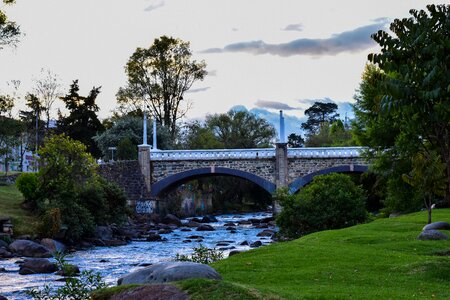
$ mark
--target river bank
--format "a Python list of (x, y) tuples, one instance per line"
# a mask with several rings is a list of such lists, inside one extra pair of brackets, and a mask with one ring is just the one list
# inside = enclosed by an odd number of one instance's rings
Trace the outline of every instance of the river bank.
[[(96, 247), (88, 250), (74, 252), (67, 257), (67, 262), (79, 266), (81, 270), (92, 270), (101, 274), (108, 284), (115, 285), (118, 278), (141, 267), (158, 262), (173, 260), (177, 254), (190, 254), (193, 247), (197, 247), (201, 244), (207, 247), (219, 249), (223, 251), (226, 258), (231, 250), (244, 251), (251, 249), (250, 245), (255, 242), (264, 246), (273, 242), (270, 236), (257, 236), (265, 229), (260, 227), (265, 227), (257, 224), (256, 220), (263, 220), (271, 217), (271, 213), (262, 212), (256, 213), (224, 215), (216, 216), (218, 222), (207, 224), (213, 227), (214, 231), (197, 231), (196, 228), (180, 227), (167, 234), (161, 234), (165, 239), (153, 242), (145, 241), (133, 241), (126, 245), (115, 247)], [(62, 277), (52, 274), (18, 275), (19, 268), (16, 262), (21, 258), (13, 258), (0, 261), (1, 267), (5, 268), (5, 272), (0, 273), (0, 294), (10, 299), (27, 299), (25, 293), (27, 289), (42, 287), (46, 284), (55, 285), (62, 284), (55, 280)], [(188, 220), (181, 220), (186, 224)], [(232, 222), (236, 226), (230, 226)]]

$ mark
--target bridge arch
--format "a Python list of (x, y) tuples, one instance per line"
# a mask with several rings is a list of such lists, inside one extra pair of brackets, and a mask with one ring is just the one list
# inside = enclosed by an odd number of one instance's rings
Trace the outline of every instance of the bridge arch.
[(296, 193), (300, 188), (306, 185), (312, 181), (315, 176), (319, 175), (323, 175), (333, 173), (365, 173), (368, 169), (368, 165), (343, 165), (341, 166), (337, 166), (324, 169), (308, 174), (293, 181), (289, 186), (289, 193), (292, 194)]
[(151, 187), (151, 196), (156, 197), (162, 192), (174, 186), (188, 181), (194, 179), (201, 177), (209, 176), (218, 176), (222, 175), (227, 176), (232, 176), (242, 178), (254, 183), (262, 188), (271, 194), (276, 190), (276, 185), (273, 183), (252, 173), (234, 169), (221, 167), (213, 167), (195, 169), (174, 174), (152, 184)]

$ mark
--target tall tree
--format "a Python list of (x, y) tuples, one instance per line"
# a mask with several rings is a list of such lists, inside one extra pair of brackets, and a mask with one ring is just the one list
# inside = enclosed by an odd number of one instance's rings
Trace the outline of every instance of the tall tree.
[(301, 128), (307, 132), (307, 135), (312, 134), (316, 134), (320, 129), (321, 124), (325, 122), (331, 123), (335, 121), (340, 116), (336, 112), (338, 108), (337, 104), (333, 103), (329, 103), (315, 102), (311, 107), (305, 110), (305, 114), (308, 118), (308, 120), (301, 124)]
[(41, 102), (42, 109), (45, 114), (46, 118), (46, 128), (48, 131), (50, 125), (51, 113), (52, 107), (55, 101), (62, 95), (60, 90), (61, 86), (60, 80), (58, 76), (49, 70), (42, 69), (41, 73), (39, 78), (34, 79), (34, 83), (33, 92)]
[(95, 101), (100, 91), (100, 87), (93, 87), (88, 96), (86, 97), (79, 95), (79, 89), (78, 80), (74, 80), (70, 87), (69, 93), (63, 97), (60, 98), (64, 103), (69, 112), (69, 116), (64, 116), (60, 113), (58, 122), (57, 123), (57, 132), (65, 134), (71, 138), (79, 141), (86, 145), (89, 152), (95, 157), (101, 157), (101, 152), (92, 138), (99, 132), (103, 132), (104, 128), (98, 118), (97, 113), (100, 110)]
[(117, 96), (119, 105), (132, 105), (132, 110), (147, 105), (160, 124), (170, 129), (173, 138), (176, 132), (176, 122), (185, 115), (190, 106), (183, 97), (185, 92), (190, 89), (193, 83), (204, 78), (207, 73), (205, 69), (206, 65), (203, 61), (199, 62), (191, 59), (192, 53), (189, 47), (189, 43), (181, 40), (165, 36), (155, 39), (153, 44), (148, 48), (137, 48), (129, 60), (125, 68), (128, 79), (126, 87), (119, 89)]
[(13, 154), (13, 148), (19, 146), (21, 139), (22, 125), (20, 121), (16, 120), (11, 117), (11, 111), (14, 105), (14, 98), (8, 95), (0, 95), (0, 157), (3, 161), (4, 167), (7, 173), (9, 169), (9, 164), (12, 159), (14, 159)]
[(449, 74), (450, 64), (449, 54), (450, 50), (450, 5), (427, 5), (427, 10), (410, 10), (411, 18), (397, 19), (391, 24), (390, 29), (394, 34), (393, 36), (386, 32), (381, 30), (371, 37), (381, 46), (381, 53), (369, 54), (369, 60), (378, 66), (386, 75), (383, 84), (385, 88), (380, 105), (381, 112), (391, 116), (395, 125), (398, 130), (398, 134), (394, 136), (395, 144), (400, 151), (410, 156), (423, 150), (429, 152), (436, 149), (446, 165), (447, 181), (447, 190), (446, 197), (450, 204), (450, 78)]
[(250, 112), (231, 110), (225, 114), (217, 114), (206, 116), (206, 126), (212, 129), (213, 133), (224, 148), (231, 149), (236, 148), (234, 149), (265, 147), (269, 147), (276, 134), (274, 127), (264, 119), (258, 117)]
[[(0, 8), (0, 49), (1, 49), (5, 46), (9, 45), (14, 46), (18, 43), (18, 38), (21, 33), (20, 31), (20, 27), (14, 22), (9, 20), (5, 13)], [(3, 0), (3, 2), (7, 5), (12, 4), (16, 1), (14, 0)]]

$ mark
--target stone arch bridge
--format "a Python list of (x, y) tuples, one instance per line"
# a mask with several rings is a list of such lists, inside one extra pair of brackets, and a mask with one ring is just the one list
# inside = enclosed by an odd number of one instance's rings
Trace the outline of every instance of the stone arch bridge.
[(235, 176), (251, 181), (272, 194), (278, 187), (287, 187), (290, 193), (295, 193), (303, 186), (307, 184), (317, 175), (326, 174), (334, 172), (365, 172), (368, 167), (361, 155), (362, 147), (288, 148), (285, 143), (278, 143), (276, 148), (250, 149), (202, 150), (150, 150), (150, 145), (139, 145), (139, 162), (132, 161), (101, 165), (101, 174), (108, 179), (116, 182), (123, 187), (132, 205), (135, 205), (138, 212), (155, 212), (160, 205), (159, 196), (176, 186), (196, 178), (210, 176)]

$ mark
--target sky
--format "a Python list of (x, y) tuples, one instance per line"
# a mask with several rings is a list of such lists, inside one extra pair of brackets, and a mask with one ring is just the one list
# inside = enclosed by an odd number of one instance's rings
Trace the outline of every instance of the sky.
[(115, 95), (118, 89), (126, 84), (125, 64), (137, 47), (149, 47), (157, 37), (165, 35), (189, 41), (194, 60), (206, 62), (208, 74), (203, 81), (196, 82), (184, 98), (193, 104), (186, 119), (202, 119), (207, 114), (224, 113), (232, 108), (247, 109), (277, 125), (278, 111), (282, 109), (285, 115), (287, 134), (300, 131), (300, 123), (305, 120), (304, 111), (316, 101), (337, 103), (342, 119), (346, 113), (351, 117), (351, 105), (369, 54), (380, 50), (369, 36), (381, 29), (387, 30), (394, 19), (408, 17), (410, 8), (424, 9), (428, 1), (403, 0), (399, 1), (385, 0), (370, 1), (358, 0), (325, 1), (275, 0), (74, 0), (17, 0), (15, 5), (2, 8), (11, 20), (16, 21), (24, 34), (17, 47), (0, 49), (0, 93), (11, 93), (10, 80), (20, 80), (19, 95), (23, 96), (32, 90), (35, 78), (39, 78), (42, 69), (49, 70), (60, 77), (63, 93), (67, 92), (72, 81), (78, 78), (81, 95), (86, 95), (93, 87), (101, 86), (101, 92), (97, 99), (101, 118), (107, 118), (116, 107)]

